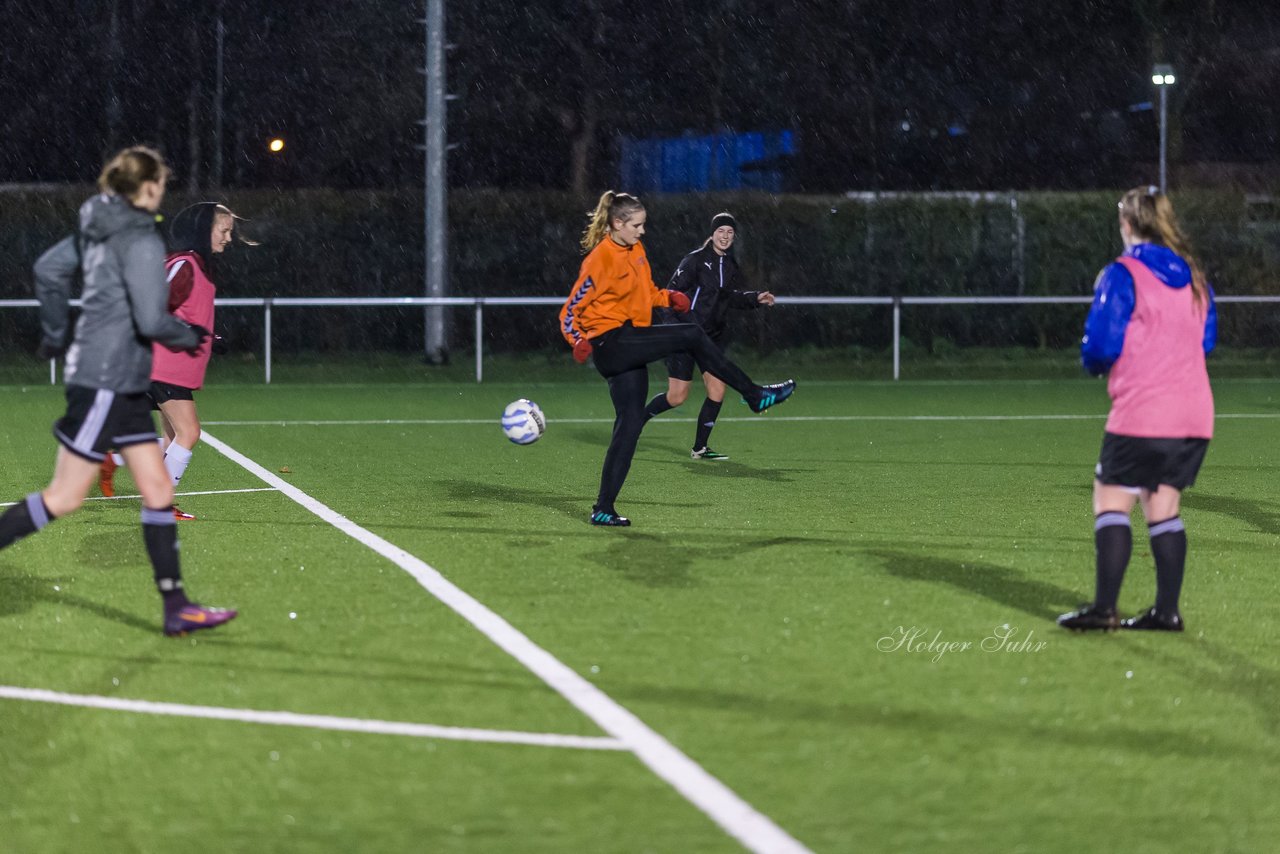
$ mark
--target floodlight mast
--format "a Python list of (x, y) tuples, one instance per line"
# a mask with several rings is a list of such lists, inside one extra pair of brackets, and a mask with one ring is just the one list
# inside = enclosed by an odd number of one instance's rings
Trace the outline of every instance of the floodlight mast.
[[(424, 135), (424, 292), (426, 297), (445, 297), (448, 293), (447, 270), (447, 209), (445, 51), (445, 0), (425, 0), (425, 18), (421, 22), (425, 28), (425, 116), (423, 121)], [(444, 306), (428, 306), (424, 308), (425, 330), (425, 358), (429, 364), (443, 364), (448, 361), (446, 316)]]
[(1160, 99), (1159, 128), (1159, 184), (1161, 193), (1167, 193), (1167, 99), (1168, 87), (1173, 85), (1176, 80), (1175, 72), (1171, 65), (1165, 63), (1155, 64), (1152, 70), (1152, 81), (1159, 91)]
[(225, 31), (222, 2), (219, 0), (216, 10), (215, 45), (214, 146), (212, 186), (216, 189), (221, 189), (223, 184), (224, 112), (224, 97), (225, 93), (224, 76), (224, 53)]

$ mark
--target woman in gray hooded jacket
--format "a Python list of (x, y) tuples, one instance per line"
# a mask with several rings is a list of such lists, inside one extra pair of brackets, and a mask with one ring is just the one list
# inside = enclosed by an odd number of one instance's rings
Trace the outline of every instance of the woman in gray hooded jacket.
[(82, 310), (70, 348), (65, 351), (66, 413), (52, 428), (60, 446), (52, 481), (43, 491), (31, 493), (0, 516), (0, 550), (79, 508), (97, 477), (101, 460), (112, 446), (120, 450), (130, 467), (143, 500), (141, 515), (144, 540), (164, 606), (164, 633), (172, 636), (219, 625), (237, 616), (234, 610), (206, 608), (188, 600), (182, 586), (173, 506), (173, 486), (161, 458), (148, 395), (153, 339), (173, 347), (195, 349), (210, 333), (180, 320), (167, 312), (168, 289), (164, 269), (165, 247), (156, 229), (156, 213), (162, 200), (169, 171), (158, 152), (139, 146), (123, 150), (105, 165), (98, 182), (101, 193), (84, 202), (79, 213), (79, 232), (48, 249), (35, 264), (36, 291), (41, 304), (42, 339), (38, 351), (45, 359), (62, 355), (67, 330), (69, 301), (78, 269), (83, 281)]

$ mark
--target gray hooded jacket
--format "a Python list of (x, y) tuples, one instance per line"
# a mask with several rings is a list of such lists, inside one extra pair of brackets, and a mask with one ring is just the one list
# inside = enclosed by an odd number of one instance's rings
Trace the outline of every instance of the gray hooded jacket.
[(66, 384), (129, 393), (149, 389), (153, 340), (180, 349), (194, 348), (200, 341), (199, 332), (167, 312), (168, 286), (165, 271), (165, 248), (156, 228), (155, 215), (132, 206), (121, 196), (99, 193), (80, 207), (80, 234), (83, 252), (77, 251), (75, 235), (52, 246), (37, 260), (34, 269), (44, 343), (60, 348), (65, 343), (71, 293), (77, 264), (83, 268), (83, 308), (66, 359), (65, 378)]

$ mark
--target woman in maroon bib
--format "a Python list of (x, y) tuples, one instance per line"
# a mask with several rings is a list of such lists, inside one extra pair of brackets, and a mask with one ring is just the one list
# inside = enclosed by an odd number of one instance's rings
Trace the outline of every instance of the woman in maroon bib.
[[(165, 262), (169, 290), (168, 309), (176, 317), (205, 329), (214, 330), (216, 288), (211, 276), (212, 256), (224, 252), (235, 236), (249, 245), (256, 245), (234, 232), (239, 218), (228, 208), (218, 203), (206, 202), (188, 206), (175, 216), (170, 227), (170, 249)], [(215, 334), (194, 350), (179, 350), (157, 342), (153, 344), (150, 395), (161, 415), (165, 466), (174, 486), (178, 485), (190, 462), (194, 448), (200, 437), (200, 425), (193, 393), (202, 387), (212, 351), (220, 340)], [(99, 483), (104, 496), (114, 493), (113, 475), (117, 462), (110, 455), (102, 464)], [(174, 506), (174, 515), (177, 520), (193, 520), (195, 516)]]

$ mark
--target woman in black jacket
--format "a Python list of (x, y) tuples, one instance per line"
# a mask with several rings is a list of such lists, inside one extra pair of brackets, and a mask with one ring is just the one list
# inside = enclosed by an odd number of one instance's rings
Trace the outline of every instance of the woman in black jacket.
[[(667, 287), (689, 295), (691, 309), (685, 315), (662, 309), (662, 322), (695, 322), (704, 329), (715, 344), (724, 351), (728, 342), (727, 317), (729, 309), (750, 310), (775, 304), (773, 293), (744, 289), (745, 279), (731, 252), (737, 233), (737, 222), (729, 212), (721, 212), (712, 219), (712, 234), (700, 248), (690, 253), (681, 262)], [(707, 394), (700, 411), (691, 455), (692, 459), (721, 460), (729, 458), (711, 449), (708, 442), (722, 405), (726, 389), (725, 384), (698, 364)], [(692, 382), (695, 357), (685, 351), (667, 358), (668, 390), (653, 397), (646, 408), (646, 417), (650, 418), (680, 405), (687, 399)]]

